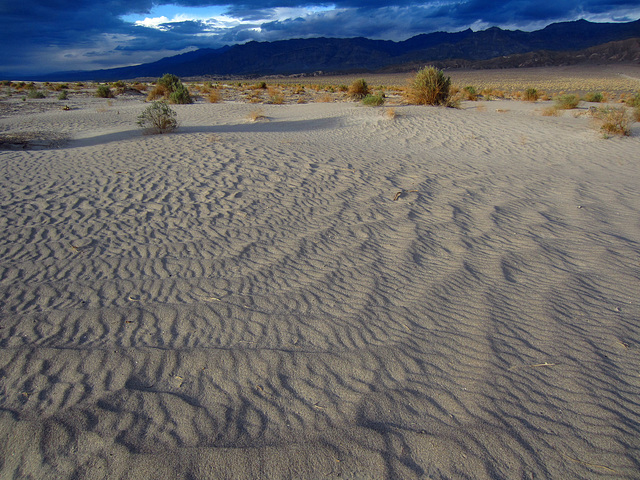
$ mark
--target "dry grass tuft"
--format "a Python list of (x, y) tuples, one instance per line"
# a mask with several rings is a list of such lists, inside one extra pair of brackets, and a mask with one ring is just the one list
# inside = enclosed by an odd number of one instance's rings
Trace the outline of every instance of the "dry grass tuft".
[(348, 90), (348, 94), (351, 98), (355, 99), (360, 100), (366, 97), (370, 92), (367, 82), (363, 79), (359, 79), (354, 81), (351, 85)]
[(395, 109), (393, 108), (386, 108), (384, 112), (385, 117), (391, 120), (396, 118), (397, 114)]
[(220, 92), (216, 89), (212, 89), (214, 90), (211, 90), (207, 98), (210, 103), (216, 103), (220, 102), (222, 98)]
[(541, 112), (542, 116), (552, 116), (556, 117), (560, 115), (560, 109), (554, 106), (551, 106), (543, 108)]
[(268, 120), (268, 117), (263, 113), (265, 112), (261, 109), (256, 109), (258, 110), (254, 110), (249, 113), (248, 118), (250, 121), (255, 122), (261, 120)]
[(598, 122), (601, 130), (606, 138), (610, 135), (615, 135), (626, 136), (630, 135), (630, 119), (625, 108), (626, 107), (602, 107), (595, 110), (594, 117)]

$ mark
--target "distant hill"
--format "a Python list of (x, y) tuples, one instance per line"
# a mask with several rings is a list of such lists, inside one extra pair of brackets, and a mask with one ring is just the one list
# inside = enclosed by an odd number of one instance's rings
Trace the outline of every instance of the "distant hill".
[[(405, 70), (408, 66), (429, 63), (437, 63), (452, 67), (459, 66), (487, 68), (565, 64), (593, 61), (606, 62), (638, 62), (637, 46), (640, 35), (640, 20), (627, 23), (594, 23), (582, 20), (552, 24), (540, 30), (531, 32), (505, 30), (495, 27), (473, 33), (470, 29), (455, 33), (438, 32), (418, 35), (401, 42), (374, 40), (363, 38), (322, 38), (298, 39), (270, 42), (252, 42), (219, 49), (203, 49), (137, 66), (85, 72), (61, 72), (37, 77), (42, 80), (106, 80), (158, 77), (168, 72), (185, 77), (237, 75), (241, 76), (306, 74), (320, 71), (328, 73)], [(636, 54), (625, 52), (626, 48), (636, 49)]]

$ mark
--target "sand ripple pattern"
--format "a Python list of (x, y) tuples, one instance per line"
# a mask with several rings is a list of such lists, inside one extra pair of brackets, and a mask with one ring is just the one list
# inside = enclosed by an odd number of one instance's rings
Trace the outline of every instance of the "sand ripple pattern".
[[(239, 478), (504, 479), (637, 478), (640, 467), (640, 216), (638, 138), (607, 142), (591, 137), (578, 120), (401, 106), (392, 121), (375, 109), (333, 104), (266, 108), (267, 122), (247, 123), (250, 105), (221, 104), (178, 107), (183, 127), (173, 135), (142, 136), (127, 124), (142, 106), (122, 106), (106, 131), (100, 114), (75, 111), (59, 122), (75, 137), (63, 149), (0, 152), (0, 469), (3, 478)], [(48, 112), (39, 119), (51, 129), (61, 113)]]

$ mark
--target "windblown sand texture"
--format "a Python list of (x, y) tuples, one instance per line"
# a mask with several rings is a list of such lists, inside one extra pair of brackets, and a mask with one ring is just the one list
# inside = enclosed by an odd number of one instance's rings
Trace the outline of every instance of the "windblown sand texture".
[(353, 103), (263, 106), (265, 119), (248, 122), (253, 105), (230, 103), (175, 106), (182, 127), (171, 135), (143, 135), (134, 123), (144, 103), (115, 101), (114, 105), (1, 117), (1, 132), (42, 132), (38, 148), (0, 151), (0, 478), (161, 479), (551, 479), (640, 478), (640, 131), (637, 122), (630, 138), (603, 140), (585, 117), (541, 117), (538, 105), (512, 102), (464, 103), (462, 110), (398, 106), (395, 119)]

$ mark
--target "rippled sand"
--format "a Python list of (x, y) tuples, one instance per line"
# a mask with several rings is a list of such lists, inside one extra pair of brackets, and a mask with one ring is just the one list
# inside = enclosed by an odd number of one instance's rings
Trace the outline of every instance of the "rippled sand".
[(135, 124), (142, 102), (117, 103), (99, 112), (93, 107), (0, 118), (2, 132), (49, 132), (58, 144), (37, 143), (33, 149), (0, 151), (0, 472), (2, 478), (211, 478), (510, 479), (637, 478), (640, 467), (640, 156), (640, 124), (634, 124), (632, 138), (603, 140), (583, 116), (542, 117), (538, 105), (512, 102), (468, 103), (460, 110), (404, 106), (391, 119), (381, 110), (345, 103), (261, 107), (267, 119), (248, 122), (253, 105), (228, 103), (176, 106), (182, 128), (168, 135), (143, 135)]

